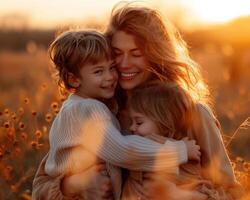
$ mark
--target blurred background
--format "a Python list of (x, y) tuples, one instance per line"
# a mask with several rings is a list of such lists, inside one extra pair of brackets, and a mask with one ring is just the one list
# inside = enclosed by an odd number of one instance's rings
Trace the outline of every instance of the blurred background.
[[(76, 0), (72, 1), (60, 0), (10, 0), (6, 1), (0, 0), (0, 7), (0, 186), (0, 199), (30, 199), (32, 179), (40, 161), (48, 149), (48, 132), (51, 122), (57, 113), (64, 98), (60, 95), (55, 82), (51, 74), (52, 70), (47, 54), (47, 48), (57, 32), (68, 27), (81, 27), (96, 28), (104, 30), (109, 18), (110, 13), (117, 0)], [(203, 75), (210, 87), (216, 115), (221, 124), (222, 134), (226, 146), (233, 163), (237, 178), (249, 191), (250, 171), (250, 128), (250, 0), (244, 0), (155, 0), (144, 1), (144, 3), (157, 8), (177, 26), (188, 45), (193, 59), (201, 65)]]

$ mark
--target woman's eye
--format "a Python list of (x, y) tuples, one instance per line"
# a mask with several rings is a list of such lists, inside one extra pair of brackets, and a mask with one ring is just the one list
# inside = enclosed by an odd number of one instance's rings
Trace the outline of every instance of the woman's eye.
[(132, 54), (133, 57), (141, 57), (143, 55), (141, 54)]
[(114, 52), (114, 55), (117, 57), (123, 54), (120, 52)]

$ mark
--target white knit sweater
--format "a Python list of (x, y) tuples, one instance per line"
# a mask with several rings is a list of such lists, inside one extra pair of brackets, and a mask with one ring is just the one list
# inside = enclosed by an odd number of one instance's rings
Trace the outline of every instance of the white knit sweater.
[(96, 157), (100, 158), (105, 161), (114, 165), (132, 170), (149, 171), (167, 170), (174, 171), (178, 171), (178, 165), (187, 161), (187, 151), (184, 142), (180, 141), (173, 142), (168, 141), (163, 145), (157, 143), (151, 140), (135, 135), (123, 136), (119, 130), (119, 123), (107, 107), (102, 102), (92, 99), (86, 99), (76, 95), (71, 95), (63, 104), (61, 109), (54, 121), (51, 128), (49, 137), (50, 145), (49, 155), (45, 167), (45, 172), (51, 176), (56, 176), (62, 174), (75, 173), (87, 168), (95, 162)]

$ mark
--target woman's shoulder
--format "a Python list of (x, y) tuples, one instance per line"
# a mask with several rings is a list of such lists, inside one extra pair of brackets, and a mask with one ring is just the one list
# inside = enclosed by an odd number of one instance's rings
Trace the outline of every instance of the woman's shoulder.
[(201, 102), (197, 103), (196, 104), (196, 112), (197, 112), (200, 119), (201, 120), (207, 123), (211, 123), (211, 122), (216, 124), (216, 126), (220, 128), (220, 124), (211, 107), (208, 105), (204, 103), (199, 103)]
[(212, 109), (210, 106), (204, 103), (199, 102), (195, 104), (196, 110), (202, 115), (209, 117), (209, 116), (215, 119), (216, 119), (216, 118)]

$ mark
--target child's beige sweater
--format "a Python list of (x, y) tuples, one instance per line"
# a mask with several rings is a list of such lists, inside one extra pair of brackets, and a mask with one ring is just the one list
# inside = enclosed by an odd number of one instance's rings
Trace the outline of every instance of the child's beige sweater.
[[(48, 174), (52, 179), (43, 179), (51, 182), (47, 183), (41, 182), (40, 177), (35, 177), (33, 188), (33, 199), (47, 199), (64, 199), (58, 190), (53, 190), (60, 187), (55, 185), (50, 187), (46, 187), (52, 182), (58, 185), (58, 180), (64, 176), (80, 172), (94, 164), (97, 157), (113, 165), (130, 169), (135, 170), (152, 171), (159, 170), (178, 171), (178, 165), (187, 161), (187, 154), (185, 145), (182, 141), (174, 142), (167, 142), (164, 146), (147, 139), (137, 136), (122, 136), (119, 130), (119, 123), (113, 115), (105, 105), (99, 101), (92, 99), (85, 99), (75, 95), (71, 95), (64, 103), (53, 123), (50, 132), (50, 149), (45, 161), (44, 159), (41, 165), (44, 169), (39, 168), (37, 175)], [(121, 183), (118, 167), (107, 167), (111, 170), (109, 174), (113, 183), (115, 196), (117, 200), (121, 189), (120, 187)], [(156, 157), (160, 159), (156, 164), (154, 161)], [(46, 193), (43, 194), (39, 193), (42, 191)], [(43, 184), (42, 186), (38, 184)]]

